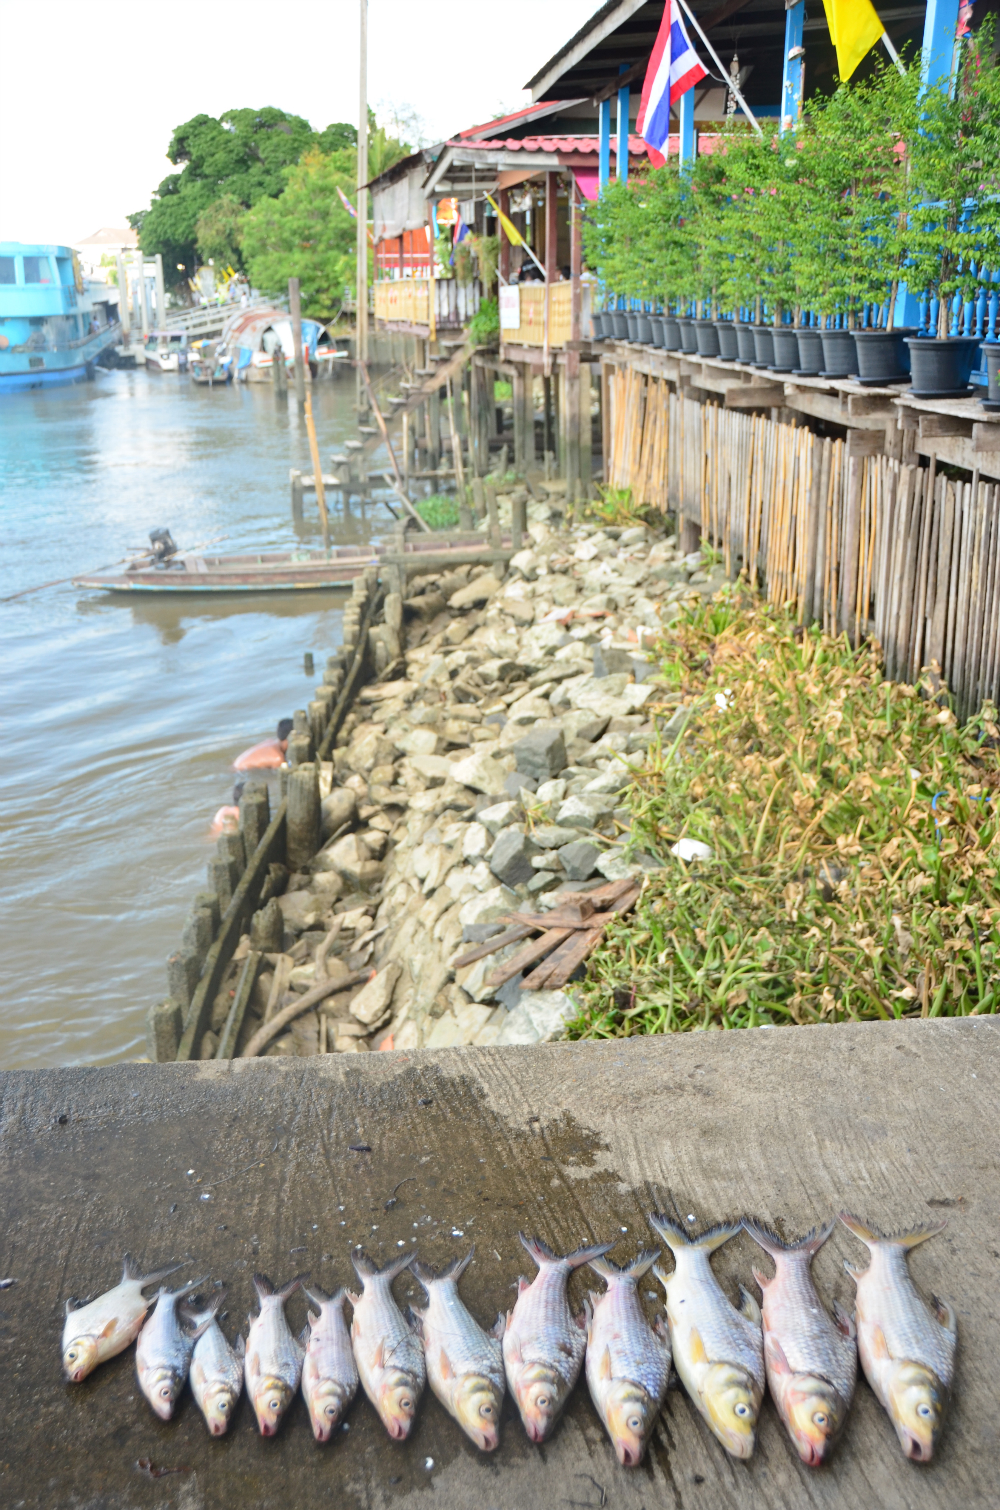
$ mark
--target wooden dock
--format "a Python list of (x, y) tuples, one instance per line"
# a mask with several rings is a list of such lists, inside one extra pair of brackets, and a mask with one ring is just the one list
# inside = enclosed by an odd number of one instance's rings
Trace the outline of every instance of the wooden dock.
[[(986, 1018), (779, 1029), (550, 1046), (15, 1072), (0, 1077), (0, 1153), (6, 1213), (0, 1233), (0, 1276), (17, 1282), (0, 1293), (4, 1344), (4, 1448), (0, 1458), (0, 1504), (30, 1510), (76, 1505), (122, 1510), (271, 1510), (327, 1506), (505, 1510), (568, 1504), (612, 1510), (769, 1510), (810, 1505), (815, 1510), (974, 1510), (996, 1505), (997, 1428), (995, 1362), (1000, 1350), (996, 1247), (1000, 1181), (990, 1133), (1000, 1090), (1000, 1023)], [(862, 1380), (832, 1467), (814, 1472), (798, 1462), (770, 1404), (765, 1404), (757, 1454), (748, 1464), (729, 1459), (678, 1387), (671, 1391), (645, 1467), (620, 1469), (581, 1384), (551, 1442), (541, 1450), (528, 1443), (508, 1397), (496, 1454), (481, 1457), (427, 1391), (411, 1441), (392, 1445), (367, 1402), (359, 1398), (333, 1444), (316, 1447), (300, 1397), (274, 1440), (259, 1438), (245, 1396), (226, 1439), (211, 1439), (188, 1391), (171, 1423), (156, 1421), (136, 1386), (132, 1351), (103, 1366), (80, 1387), (63, 1383), (58, 1366), (63, 1300), (116, 1283), (125, 1249), (150, 1266), (188, 1257), (182, 1278), (208, 1272), (229, 1284), (227, 1332), (244, 1327), (256, 1269), (281, 1282), (304, 1270), (327, 1291), (350, 1280), (349, 1250), (360, 1241), (383, 1261), (409, 1247), (435, 1266), (477, 1244), (462, 1295), (483, 1324), (513, 1303), (516, 1276), (531, 1269), (515, 1234), (536, 1232), (562, 1251), (587, 1239), (617, 1239), (619, 1260), (652, 1241), (645, 1214), (656, 1205), (704, 1223), (749, 1210), (797, 1234), (846, 1205), (889, 1228), (948, 1217), (948, 1229), (910, 1257), (917, 1281), (955, 1304), (960, 1336), (955, 1396), (936, 1460), (924, 1468), (903, 1459), (889, 1421)], [(843, 1259), (865, 1263), (862, 1247), (841, 1227), (815, 1262), (823, 1298), (853, 1301)], [(730, 1294), (762, 1258), (743, 1235), (712, 1260)], [(405, 1277), (395, 1284), (400, 1303), (420, 1293)], [(295, 1331), (306, 1319), (302, 1298), (288, 1305)], [(153, 1480), (140, 1463), (178, 1472)], [(572, 1289), (578, 1305), (590, 1280), (579, 1276)]]

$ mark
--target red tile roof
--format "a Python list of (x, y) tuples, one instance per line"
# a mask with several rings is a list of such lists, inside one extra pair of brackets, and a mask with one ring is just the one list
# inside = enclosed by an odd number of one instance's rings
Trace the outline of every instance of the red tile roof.
[[(515, 151), (554, 153), (588, 153), (597, 156), (599, 149), (599, 140), (597, 136), (534, 136), (523, 138), (489, 139), (470, 143), (461, 139), (453, 139), (448, 142), (448, 146), (499, 151)], [(637, 134), (629, 134), (629, 154), (637, 156), (646, 156), (648, 150), (645, 141)], [(611, 152), (616, 153), (617, 139), (612, 135)]]

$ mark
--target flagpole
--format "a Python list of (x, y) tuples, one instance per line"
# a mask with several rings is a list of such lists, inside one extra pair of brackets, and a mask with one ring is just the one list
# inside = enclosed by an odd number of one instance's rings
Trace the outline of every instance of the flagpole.
[(893, 63), (899, 72), (901, 76), (905, 77), (906, 71), (897, 51), (891, 41), (887, 32), (883, 31), (880, 40)]
[[(725, 75), (727, 73), (718, 57), (701, 28), (693, 12), (684, 0), (677, 1), (702, 41), (720, 74)], [(738, 83), (730, 77), (730, 81), (728, 85), (753, 128), (763, 140), (763, 131), (739, 90)]]

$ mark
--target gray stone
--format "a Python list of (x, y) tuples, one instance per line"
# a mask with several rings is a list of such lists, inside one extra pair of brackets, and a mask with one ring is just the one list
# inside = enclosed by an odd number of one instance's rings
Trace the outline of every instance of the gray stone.
[(535, 778), (516, 771), (506, 777), (504, 781), (504, 791), (511, 799), (517, 799), (522, 789), (532, 793), (536, 791), (538, 784)]
[(600, 738), (607, 728), (611, 718), (607, 715), (597, 716), (587, 709), (568, 711), (562, 714), (559, 720), (568, 740), (580, 740), (591, 743)]
[(462, 943), (480, 944), (487, 941), (504, 931), (504, 925), (495, 922), (464, 925), (462, 929)]
[(557, 822), (560, 826), (586, 830), (594, 828), (602, 817), (612, 812), (616, 804), (613, 795), (587, 792), (573, 795), (561, 806), (557, 815)]
[(502, 831), (495, 843), (489, 857), (490, 868), (495, 876), (507, 886), (513, 887), (530, 881), (535, 873), (530, 859), (539, 853), (537, 845), (518, 829), (510, 828)]
[(324, 840), (328, 839), (346, 823), (352, 822), (355, 816), (357, 804), (357, 794), (348, 787), (340, 786), (332, 789), (330, 793), (321, 803), (321, 829)]
[(527, 883), (527, 889), (530, 895), (535, 895), (548, 889), (562, 878), (560, 874), (550, 870), (541, 869), (535, 872), (533, 879)]
[(539, 724), (513, 746), (513, 753), (516, 759), (518, 771), (542, 781), (558, 776), (566, 764), (566, 751), (564, 734), (560, 724)]
[(498, 1045), (525, 1045), (556, 1040), (562, 1036), (567, 1023), (579, 1014), (579, 1004), (565, 991), (522, 991), (517, 1005), (504, 1022), (496, 1041)]
[(503, 790), (504, 779), (515, 769), (515, 761), (509, 753), (494, 754), (484, 749), (473, 753), (452, 765), (451, 775), (455, 781), (474, 790), (487, 794), (498, 793)]
[(481, 808), (477, 814), (477, 821), (495, 838), (501, 830), (519, 821), (524, 814), (519, 802), (509, 801)]
[(560, 778), (554, 778), (541, 784), (536, 790), (537, 802), (547, 804), (562, 801), (566, 792), (566, 782)]
[(499, 885), (489, 890), (477, 894), (462, 905), (458, 917), (464, 933), (465, 927), (490, 923), (516, 906), (518, 900), (516, 894), (504, 885)]
[(601, 852), (596, 845), (585, 839), (579, 839), (558, 850), (558, 855), (567, 877), (574, 881), (582, 881), (587, 879), (593, 874)]
[(602, 679), (621, 673), (629, 674), (633, 672), (633, 660), (630, 651), (616, 647), (596, 645), (593, 650), (593, 673), (595, 678)]
[(383, 1017), (388, 1008), (397, 982), (402, 972), (401, 966), (395, 963), (388, 963), (382, 971), (367, 983), (352, 1001), (350, 1007), (350, 1014), (363, 1024), (371, 1026)]
[(567, 826), (565, 827), (550, 824), (537, 826), (533, 831), (532, 838), (540, 848), (548, 850), (555, 850), (573, 842), (578, 838), (578, 832), (576, 828)]
[(490, 573), (486, 573), (453, 594), (450, 600), (450, 607), (457, 609), (476, 606), (487, 602), (499, 589), (501, 585), (500, 581)]

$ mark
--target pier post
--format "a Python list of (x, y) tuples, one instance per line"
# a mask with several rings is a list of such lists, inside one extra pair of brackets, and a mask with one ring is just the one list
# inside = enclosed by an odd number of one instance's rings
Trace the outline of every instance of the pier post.
[(279, 341), (275, 350), (272, 354), (272, 383), (276, 394), (282, 397), (287, 396), (287, 375), (286, 360), (284, 350)]
[(296, 469), (290, 469), (291, 505), (293, 521), (297, 526), (301, 526), (303, 522), (303, 516), (304, 494), (301, 471)]
[(240, 813), (239, 825), (243, 840), (246, 861), (249, 861), (262, 839), (270, 823), (270, 809), (268, 789), (264, 782), (250, 782), (245, 787), (239, 803)]
[(511, 546), (515, 552), (520, 551), (522, 547), (526, 528), (526, 518), (527, 504), (523, 495), (516, 495), (512, 501)]
[(186, 1012), (198, 983), (202, 961), (195, 949), (190, 947), (183, 947), (169, 956), (167, 962), (167, 987), (170, 997), (181, 1005), (182, 1009)]
[(298, 766), (289, 773), (288, 785), (287, 832), (287, 866), (293, 872), (304, 870), (318, 850), (320, 835), (320, 801), (316, 766), (309, 762)]
[(440, 467), (441, 455), (441, 402), (440, 389), (436, 389), (429, 397), (427, 401), (428, 447), (429, 470), (436, 470)]
[(129, 303), (129, 284), (126, 263), (123, 256), (120, 252), (116, 258), (119, 299), (119, 319), (121, 324), (123, 339), (123, 347), (128, 348), (131, 329), (131, 313)]
[(183, 1029), (183, 1015), (180, 1003), (171, 999), (152, 1005), (147, 1014), (146, 1033), (148, 1057), (155, 1063), (171, 1062), (176, 1059), (178, 1045)]
[(158, 327), (163, 330), (166, 326), (166, 300), (162, 253), (155, 253), (156, 318)]
[(292, 277), (289, 281), (289, 305), (293, 337), (296, 397), (301, 413), (305, 406), (305, 383), (300, 300), (300, 280)]

